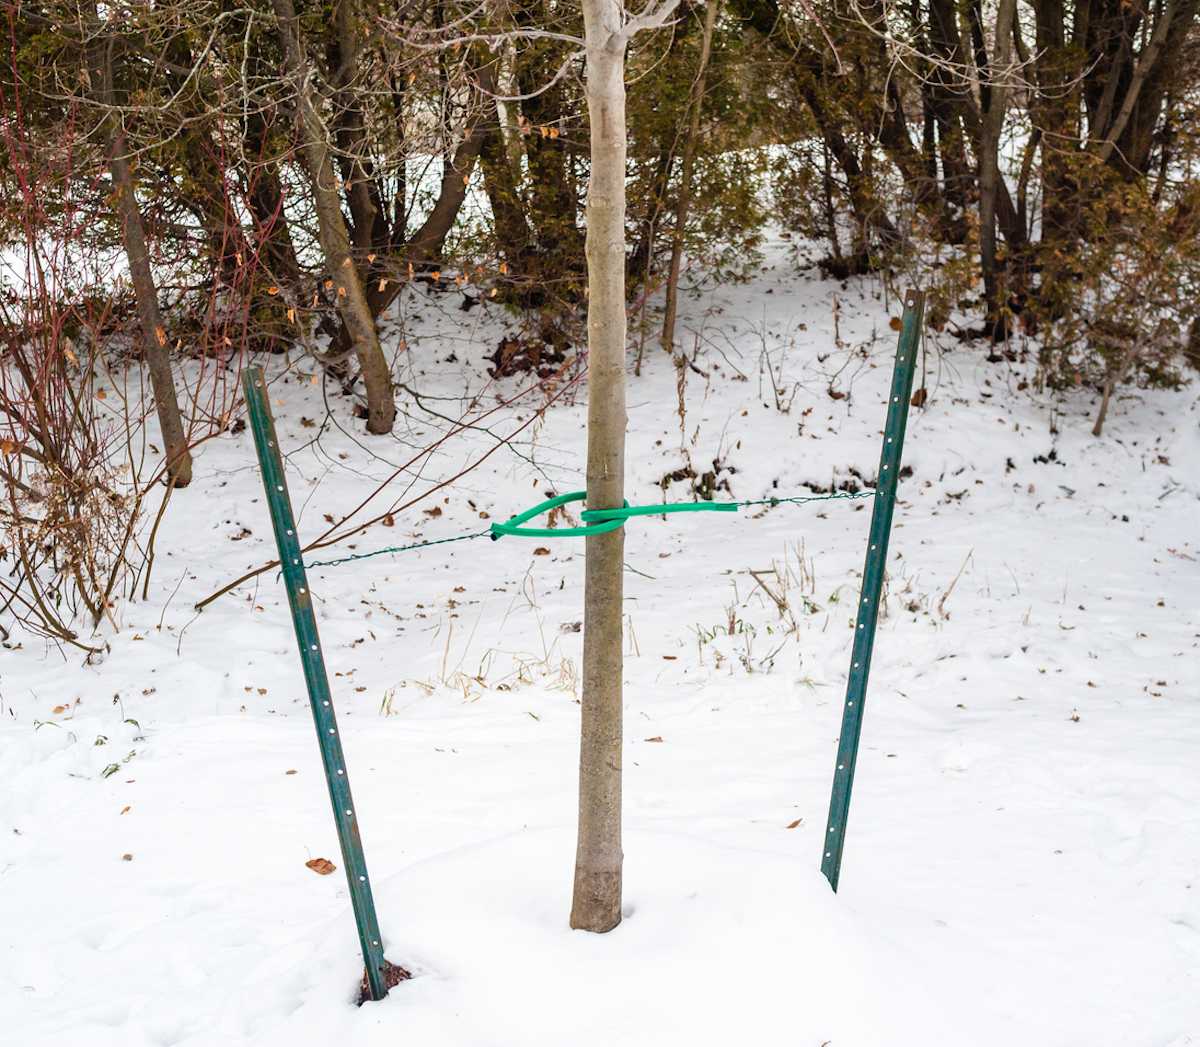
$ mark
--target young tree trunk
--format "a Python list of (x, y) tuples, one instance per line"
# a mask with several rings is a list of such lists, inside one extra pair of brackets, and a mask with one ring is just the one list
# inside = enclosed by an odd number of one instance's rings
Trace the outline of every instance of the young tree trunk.
[(666, 289), (664, 318), (661, 345), (667, 352), (673, 352), (677, 299), (677, 291), (681, 260), (684, 228), (692, 198), (692, 170), (706, 83), (707, 68), (710, 56), (714, 28), (721, 0), (708, 0), (705, 15), (705, 21), (700, 59), (690, 103), (690, 118), (683, 152), (679, 198), (676, 210), (671, 252)]
[[(586, 250), (589, 299), (587, 323), (589, 396), (588, 421), (587, 504), (591, 510), (623, 506), (624, 444), (626, 421), (624, 378), (626, 326), (625, 287), (625, 207), (626, 139), (624, 69), (625, 39), (619, 34), (622, 11), (618, 0), (583, 0), (587, 63), (586, 95), (591, 137), (591, 177), (588, 189)], [(622, 853), (621, 840), (623, 528), (586, 538), (583, 678), (578, 841), (570, 927), (599, 932), (609, 931), (621, 921)]]
[(296, 85), (297, 122), (300, 142), (313, 193), (319, 228), (318, 233), (326, 266), (343, 324), (358, 361), (368, 399), (367, 431), (376, 434), (390, 433), (394, 422), (395, 410), (390, 371), (379, 341), (373, 313), (368, 303), (364, 287), (352, 257), (348, 233), (343, 214), (326, 131), (313, 100), (310, 65), (301, 48), (296, 14), (292, 0), (272, 0), (286, 66)]

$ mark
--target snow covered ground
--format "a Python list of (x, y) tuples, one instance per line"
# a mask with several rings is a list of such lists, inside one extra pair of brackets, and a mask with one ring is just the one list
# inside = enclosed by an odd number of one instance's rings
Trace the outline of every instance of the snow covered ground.
[[(283, 591), (270, 571), (195, 614), (193, 604), (274, 554), (248, 429), (202, 445), (193, 486), (177, 495), (161, 530), (151, 599), (119, 606), (99, 665), (14, 632), (0, 662), (0, 1043), (27, 1045), (365, 1045), (561, 1047), (567, 1045), (1174, 1047), (1200, 1040), (1200, 596), (1200, 436), (1193, 392), (1122, 392), (1096, 440), (1092, 398), (1017, 390), (1033, 364), (985, 361), (978, 347), (938, 353), (930, 343), (923, 376), (930, 402), (911, 414), (889, 569), (839, 893), (832, 894), (818, 870), (870, 503), (849, 500), (635, 520), (627, 527), (626, 920), (603, 937), (567, 929), (574, 844), (583, 540), (476, 540), (313, 569), (310, 575), (388, 957), (414, 973), (383, 1002), (354, 1007), (361, 962), (342, 870), (321, 877), (304, 864), (320, 856), (341, 864)], [(758, 499), (875, 476), (900, 305), (872, 282), (842, 286), (794, 269), (787, 244), (777, 241), (758, 280), (686, 301), (686, 418), (678, 417), (677, 371), (653, 342), (629, 387), (628, 500), (662, 501), (661, 478), (688, 466), (729, 483), (717, 498)], [(508, 327), (498, 309), (459, 312), (457, 294), (405, 298), (407, 346), (389, 338), (403, 382), (423, 396), (391, 439), (365, 437), (344, 400), (330, 394), (330, 420), (305, 360), (266, 362), (302, 538), (311, 539), (358, 504), (413, 448), (428, 445), (488, 382), (483, 363)], [(452, 486), (311, 561), (466, 533), (583, 484), (585, 387)], [(452, 439), (405, 484), (430, 488), (494, 445), (479, 428)], [(536, 399), (499, 410), (485, 424), (501, 435), (529, 422)], [(522, 384), (506, 378), (485, 389), (488, 404)]]

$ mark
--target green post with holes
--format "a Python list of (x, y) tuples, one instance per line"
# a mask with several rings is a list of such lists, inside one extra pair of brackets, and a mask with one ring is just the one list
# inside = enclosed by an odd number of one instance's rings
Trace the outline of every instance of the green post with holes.
[(277, 545), (317, 734), (366, 970), (367, 985), (371, 999), (380, 1000), (388, 993), (385, 978), (386, 964), (372, 895), (317, 628), (270, 407), (262, 370), (252, 366), (243, 372), (244, 391)]
[(837, 890), (857, 753), (861, 734), (864, 703), (882, 590), (908, 410), (922, 324), (925, 296), (920, 290), (907, 291), (898, 348), (895, 363), (870, 530), (846, 696), (821, 867), (833, 890)]

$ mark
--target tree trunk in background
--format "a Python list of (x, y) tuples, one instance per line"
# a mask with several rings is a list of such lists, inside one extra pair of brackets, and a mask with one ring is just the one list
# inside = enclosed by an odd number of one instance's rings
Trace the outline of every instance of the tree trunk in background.
[(254, 221), (261, 257), (274, 282), (294, 291), (300, 283), (300, 270), (284, 206), (284, 193), (278, 169), (274, 162), (267, 159), (267, 124), (260, 113), (252, 113), (248, 121), (248, 129), (244, 142), (244, 153), (249, 171), (247, 194), (247, 206)]
[[(623, 506), (624, 444), (626, 421), (624, 378), (626, 326), (625, 279), (625, 206), (626, 140), (624, 71), (625, 41), (619, 34), (623, 10), (617, 0), (583, 0), (587, 63), (586, 95), (591, 137), (591, 179), (588, 187), (586, 253), (588, 269), (588, 423), (587, 506), (592, 510)], [(586, 538), (583, 676), (578, 840), (570, 927), (599, 932), (609, 931), (621, 921), (622, 852), (621, 848), (623, 529)]]
[(675, 320), (684, 228), (692, 198), (692, 170), (706, 83), (707, 67), (711, 52), (713, 33), (721, 0), (708, 0), (700, 59), (690, 103), (690, 116), (682, 161), (681, 180), (666, 288), (664, 317), (661, 345), (668, 353), (673, 353)]
[(113, 205), (120, 219), (125, 250), (137, 301), (137, 309), (142, 332), (142, 352), (149, 368), (156, 409), (166, 450), (168, 479), (176, 487), (186, 487), (192, 479), (192, 462), (174, 383), (166, 337), (140, 214), (132, 182), (132, 174), (122, 139), (115, 133), (110, 136), (111, 157), (108, 163), (114, 185)]
[(999, 167), (999, 144), (1003, 127), (1007, 96), (1006, 83), (1011, 50), (1012, 29), (1016, 0), (1000, 0), (997, 17), (994, 54), (990, 63), (990, 84), (980, 135), (979, 205), (981, 266), (988, 312), (988, 324), (996, 341), (1007, 337), (1007, 328), (1002, 315), (1003, 303), (996, 258), (996, 216), (1001, 174)]
[[(119, 220), (124, 248), (135, 293), (141, 330), (142, 353), (149, 369), (153, 394), (166, 454), (168, 479), (174, 487), (186, 487), (192, 479), (192, 461), (174, 383), (167, 340), (130, 165), (122, 126), (110, 115), (105, 122), (108, 126), (109, 169), (113, 185), (111, 204)], [(90, 43), (88, 58), (92, 82), (98, 85), (98, 100), (105, 106), (115, 106), (111, 50), (107, 50), (94, 5), (87, 11), (97, 34)]]
[(367, 394), (367, 431), (376, 434), (390, 433), (394, 422), (395, 412), (390, 371), (379, 341), (373, 313), (368, 303), (363, 285), (351, 255), (351, 247), (338, 193), (326, 129), (313, 102), (312, 71), (301, 47), (293, 0), (272, 0), (287, 70), (295, 81), (299, 139), (313, 193), (319, 228), (318, 232), (327, 272), (347, 336), (356, 355)]
[(930, 93), (942, 166), (943, 190), (948, 200), (961, 211), (970, 205), (972, 174), (967, 163), (961, 116), (963, 105), (961, 78), (951, 70), (961, 63), (961, 34), (959, 30), (956, 7), (953, 0), (929, 0), (929, 44), (934, 58), (927, 87)]
[[(551, 298), (571, 299), (570, 286), (580, 280), (579, 261), (584, 245), (576, 214), (576, 194), (571, 184), (572, 175), (567, 149), (572, 109), (562, 82), (546, 86), (574, 46), (560, 40), (530, 41), (514, 62), (513, 75), (518, 94), (527, 95), (518, 104), (529, 133), (522, 135), (527, 168), (525, 192), (536, 251), (529, 253), (524, 261), (526, 275), (536, 280)], [(556, 17), (553, 5), (543, 0), (531, 0), (514, 8), (516, 26), (537, 30)]]
[(1061, 0), (1033, 0), (1035, 16), (1035, 73), (1037, 89), (1032, 95), (1031, 116), (1033, 126), (1042, 130), (1040, 145), (1042, 155), (1041, 176), (1042, 184), (1041, 245), (1043, 253), (1071, 255), (1076, 249), (1075, 238), (1081, 216), (1078, 176), (1072, 168), (1072, 141), (1078, 141), (1076, 111), (1079, 71), (1077, 60), (1068, 47), (1064, 8)]

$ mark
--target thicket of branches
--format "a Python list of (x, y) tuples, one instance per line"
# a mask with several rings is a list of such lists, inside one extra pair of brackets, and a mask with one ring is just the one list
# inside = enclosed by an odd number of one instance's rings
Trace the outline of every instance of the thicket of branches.
[[(0, 365), (0, 444), (8, 503), (2, 556), (19, 563), (26, 532), (84, 518), (74, 507), (59, 518), (30, 510), (37, 483), (102, 491), (119, 436), (99, 434), (87, 385), (98, 367), (136, 363), (147, 389), (121, 416), (121, 432), (142, 433), (147, 415), (158, 419), (151, 465), (124, 456), (139, 493), (160, 474), (176, 489), (191, 479), (190, 446), (227, 422), (227, 394), (178, 388), (181, 357), (213, 362), (213, 374), (248, 354), (305, 346), (356, 399), (369, 433), (391, 431), (397, 396), (378, 323), (409, 281), (506, 304), (559, 347), (570, 337), (586, 294), (583, 215), (589, 169), (579, 7), (550, 0), (330, 0), (179, 0), (151, 3), (4, 0), (6, 40), (0, 67), (0, 237), (7, 263)], [(1181, 359), (1200, 360), (1200, 187), (1196, 120), (1200, 91), (1199, 0), (714, 0), (680, 4), (670, 25), (638, 38), (629, 51), (628, 298), (668, 285), (666, 348), (671, 348), (675, 284), (683, 258), (690, 279), (740, 279), (751, 267), (768, 221), (825, 244), (822, 266), (837, 278), (871, 270), (931, 287), (931, 323), (1003, 354), (1015, 331), (1037, 336), (1041, 379), (1054, 386), (1095, 385), (1107, 397), (1120, 382), (1178, 383)], [(56, 571), (78, 575), (92, 617), (102, 615), (114, 583), (77, 559)], [(129, 534), (143, 495), (127, 503)]]

